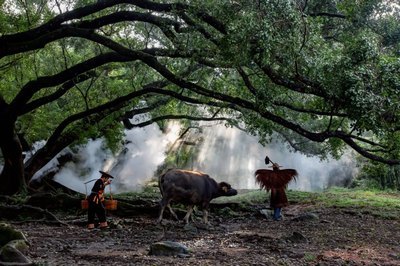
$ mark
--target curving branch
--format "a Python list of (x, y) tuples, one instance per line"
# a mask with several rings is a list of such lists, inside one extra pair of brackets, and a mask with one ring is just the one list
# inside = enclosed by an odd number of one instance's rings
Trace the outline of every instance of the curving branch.
[[(206, 89), (196, 84), (189, 82), (177, 77), (164, 66), (159, 63), (156, 58), (149, 55), (145, 55), (139, 59), (158, 72), (164, 77), (180, 87), (188, 89), (196, 93), (222, 101), (230, 105), (230, 109), (234, 105), (236, 105), (243, 109), (256, 112), (264, 118), (295, 132), (304, 137), (317, 142), (322, 142), (330, 138), (338, 138), (342, 140), (362, 155), (367, 158), (385, 163), (391, 165), (400, 164), (400, 159), (388, 159), (374, 154), (368, 151), (360, 145), (353, 141), (354, 136), (339, 130), (330, 131), (312, 132), (299, 125), (273, 113), (263, 109), (259, 109), (254, 103), (247, 100)], [(368, 144), (372, 144), (372, 142), (365, 139), (363, 142)]]
[(10, 43), (18, 44), (27, 40), (34, 39), (38, 36), (41, 36), (58, 29), (61, 25), (66, 24), (70, 21), (77, 20), (111, 7), (123, 4), (130, 4), (145, 9), (161, 12), (170, 12), (174, 10), (182, 10), (188, 8), (188, 6), (183, 4), (166, 4), (143, 0), (114, 0), (112, 1), (100, 0), (95, 3), (60, 14), (40, 26), (36, 28), (14, 34), (4, 35), (0, 36), (0, 47), (3, 47), (5, 44)]
[(41, 89), (48, 87), (56, 86), (68, 81), (73, 80), (77, 77), (76, 76), (108, 63), (115, 62), (124, 62), (128, 61), (133, 60), (133, 55), (129, 58), (123, 56), (117, 53), (111, 52), (103, 54), (97, 56), (75, 65), (72, 67), (58, 73), (50, 76), (40, 77), (35, 80), (29, 82), (23, 87), (10, 104), (10, 113), (13, 113), (17, 115), (21, 115), (21, 107), (29, 101), (33, 96), (37, 92)]
[(344, 113), (327, 111), (315, 110), (316, 109), (303, 108), (295, 106), (286, 102), (280, 101), (273, 101), (272, 104), (276, 106), (284, 107), (288, 109), (299, 113), (303, 113), (315, 115), (326, 116), (346, 117), (348, 117), (348, 114)]
[(201, 117), (186, 115), (168, 114), (170, 115), (166, 115), (154, 117), (146, 121), (135, 124), (131, 124), (129, 128), (127, 129), (131, 129), (135, 127), (144, 127), (159, 121), (172, 120), (180, 120), (201, 121), (229, 121), (233, 122), (231, 118), (223, 117), (213, 117), (215, 116), (209, 117)]
[(19, 115), (23, 115), (32, 111), (42, 106), (60, 98), (72, 88), (77, 84), (87, 80), (95, 76), (95, 72), (88, 72), (79, 75), (72, 79), (66, 82), (58, 89), (53, 93), (49, 95), (36, 99), (22, 106), (19, 110)]
[[(67, 146), (79, 139), (79, 132), (83, 130), (87, 130), (92, 126), (101, 122), (102, 120), (118, 111), (122, 108), (130, 105), (130, 101), (135, 98), (143, 96), (164, 95), (195, 104), (207, 104), (211, 106), (226, 107), (225, 103), (216, 102), (196, 99), (185, 96), (179, 93), (161, 88), (167, 84), (164, 82), (155, 82), (145, 86), (140, 90), (131, 93), (91, 109), (86, 110), (75, 114), (67, 118), (59, 124), (45, 144), (41, 149), (36, 152), (34, 156), (29, 159), (25, 164), (25, 176), (26, 180), (29, 180), (33, 174), (46, 164)], [(165, 116), (164, 119), (170, 118), (171, 119), (178, 119), (178, 116), (182, 119), (189, 119), (190, 117), (186, 115), (175, 115), (176, 116)], [(116, 119), (121, 121), (126, 119), (126, 113), (120, 115)], [(66, 130), (66, 128), (76, 123), (74, 128), (79, 128), (79, 130)], [(223, 118), (217, 117), (213, 117), (209, 118), (203, 118), (203, 120), (207, 119), (214, 120), (220, 120)], [(159, 117), (153, 121), (159, 121), (163, 118)], [(145, 109), (140, 109), (136, 111), (141, 113)], [(153, 108), (158, 108), (154, 104)], [(149, 111), (147, 107), (145, 111)], [(131, 127), (128, 123), (127, 127)], [(136, 126), (140, 125), (132, 125)]]
[(327, 17), (336, 18), (345, 19), (346, 17), (345, 15), (336, 13), (323, 12), (320, 12), (316, 13), (311, 13), (307, 14), (308, 16), (313, 17)]

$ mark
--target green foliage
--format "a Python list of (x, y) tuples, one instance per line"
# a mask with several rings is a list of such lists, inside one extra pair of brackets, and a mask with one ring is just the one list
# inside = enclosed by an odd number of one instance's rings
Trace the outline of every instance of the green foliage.
[(360, 172), (355, 181), (354, 187), (369, 189), (377, 189), (381, 190), (387, 189), (400, 190), (400, 170), (399, 166), (390, 166), (378, 163), (372, 163), (368, 162), (364, 164), (360, 170)]
[(306, 253), (304, 256), (304, 259), (305, 261), (310, 263), (316, 261), (317, 257), (317, 255), (315, 254), (310, 253)]
[(261, 190), (256, 190), (258, 191), (252, 190), (248, 190), (250, 191), (244, 191), (243, 193), (239, 193), (238, 195), (230, 197), (224, 197), (218, 198), (213, 200), (213, 202), (219, 203), (224, 202), (234, 202), (246, 205), (258, 204), (263, 203), (265, 202), (268, 196), (268, 195), (265, 191)]
[(148, 200), (152, 201), (160, 199), (161, 197), (158, 187), (152, 186), (147, 186), (143, 191), (137, 192), (122, 193), (115, 195), (114, 196), (115, 199), (128, 200), (134, 201), (137, 200)]
[(121, 123), (116, 123), (112, 124), (110, 123), (108, 127), (104, 129), (103, 128), (102, 134), (105, 140), (106, 146), (114, 153), (121, 149), (122, 145), (122, 141), (124, 136), (123, 131), (124, 129)]
[[(186, 10), (175, 9), (155, 12), (152, 7), (136, 6), (136, 2), (115, 5), (105, 9), (97, 9), (83, 17), (65, 21), (54, 31), (38, 36), (39, 47), (34, 46), (30, 39), (23, 47), (33, 48), (27, 52), (11, 52), (0, 59), (0, 95), (8, 104), (19, 98), (25, 87), (29, 89), (29, 103), (44, 99), (61, 91), (69, 80), (60, 81), (57, 86), (45, 85), (38, 88), (27, 87), (37, 81), (50, 81), (60, 74), (89, 60), (113, 51), (117, 54), (132, 57), (95, 65), (89, 73), (90, 78), (78, 83), (57, 98), (22, 115), (17, 114), (16, 131), (25, 135), (30, 143), (49, 138), (61, 123), (76, 115), (95, 110), (117, 100), (122, 100), (109, 108), (72, 121), (64, 128), (59, 137), (69, 134), (74, 140), (73, 145), (85, 143), (88, 139), (104, 137), (109, 148), (114, 152), (118, 150), (123, 134), (122, 119), (128, 119), (144, 108), (149, 108), (148, 117), (156, 119), (165, 115), (190, 115), (194, 117), (230, 117), (229, 124), (244, 127), (246, 131), (259, 137), (263, 144), (276, 140), (286, 142), (294, 149), (309, 155), (318, 154), (321, 158), (340, 157), (347, 143), (376, 159), (400, 158), (399, 124), (400, 96), (399, 24), (398, 6), (382, 0), (346, 1), (329, 0), (295, 1), (202, 0), (188, 1), (173, 1), (189, 5)], [(64, 11), (104, 2), (89, 0), (68, 0), (59, 6), (53, 1), (34, 0), (30, 1), (3, 1), (0, 10), (0, 38), (7, 44), (7, 35), (19, 33), (38, 27)], [(179, 147), (179, 154), (171, 154), (166, 165), (188, 165), (197, 151), (192, 147)], [(127, 99), (123, 98), (157, 82), (166, 82), (160, 87), (166, 94), (152, 93)], [(111, 23), (114, 13), (120, 11), (142, 12), (140, 18), (119, 17)], [(73, 34), (62, 35), (70, 25), (84, 31), (86, 35), (77, 37)], [(199, 125), (186, 120), (182, 123), (185, 128)], [(44, 43), (39, 41), (50, 36), (61, 36)], [(163, 130), (168, 122), (158, 121)], [(178, 99), (169, 96), (166, 92), (174, 94)], [(167, 4), (171, 1), (155, 1)], [(192, 101), (185, 102), (188, 96)]]

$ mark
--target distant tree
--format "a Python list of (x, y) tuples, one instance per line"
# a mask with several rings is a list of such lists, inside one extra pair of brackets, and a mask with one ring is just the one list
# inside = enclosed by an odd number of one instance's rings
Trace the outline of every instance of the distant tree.
[[(106, 137), (111, 145), (121, 137), (123, 128), (137, 126), (127, 120), (137, 113), (149, 113), (150, 120), (140, 125), (172, 118), (194, 121), (202, 119), (229, 119), (230, 123), (240, 125), (266, 143), (275, 131), (294, 148), (312, 154), (339, 156), (346, 144), (368, 159), (391, 165), (399, 164), (400, 65), (399, 54), (399, 6), (386, 1), (280, 1), (216, 0), (172, 1), (123, 0), (95, 1), (43, 1), (18, 1), (4, 0), (0, 15), (0, 146), (4, 161), (1, 178), (0, 194), (12, 194), (24, 191), (31, 176), (66, 147), (84, 142), (88, 138)], [(24, 164), (21, 142), (22, 136), (30, 143), (44, 139), (48, 143)]]

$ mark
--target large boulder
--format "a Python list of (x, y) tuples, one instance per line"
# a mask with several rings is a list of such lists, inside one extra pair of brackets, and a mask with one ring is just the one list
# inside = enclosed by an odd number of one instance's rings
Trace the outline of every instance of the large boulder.
[(28, 249), (28, 243), (25, 235), (21, 232), (15, 229), (9, 225), (4, 223), (0, 223), (0, 265), (34, 265), (24, 254)]
[(32, 261), (31, 261), (16, 247), (21, 246), (21, 243), (16, 243), (24, 240), (18, 240), (16, 241), (12, 241), (4, 246), (0, 249), (0, 265), (22, 265), (26, 266), (29, 265), (33, 265)]
[(149, 255), (164, 256), (186, 256), (190, 253), (189, 252), (188, 248), (182, 244), (176, 242), (170, 241), (162, 241), (154, 243), (150, 246), (150, 250)]
[(27, 240), (24, 234), (21, 232), (17, 230), (16, 230), (8, 224), (4, 223), (0, 223), (0, 247), (1, 247), (7, 244), (11, 241), (20, 239), (21, 240), (27, 241)]

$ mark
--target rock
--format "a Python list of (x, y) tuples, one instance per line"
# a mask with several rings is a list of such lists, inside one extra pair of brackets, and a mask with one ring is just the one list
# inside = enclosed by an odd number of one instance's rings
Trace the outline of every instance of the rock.
[(8, 244), (1, 248), (0, 253), (0, 265), (8, 265), (6, 264), (15, 265), (33, 265), (33, 263), (20, 251), (16, 248), (10, 244)]
[(261, 209), (259, 212), (260, 214), (264, 216), (264, 217), (268, 219), (272, 219), (273, 212), (271, 210), (267, 209)]
[(11, 241), (20, 239), (26, 241), (28, 241), (27, 240), (24, 234), (21, 232), (17, 230), (16, 230), (9, 225), (4, 223), (0, 223), (0, 247), (4, 246), (5, 245)]
[(27, 241), (22, 239), (16, 239), (18, 240), (13, 240), (8, 243), (7, 245), (9, 245), (13, 247), (21, 252), (26, 255), (29, 249)]
[(306, 221), (319, 220), (319, 216), (317, 214), (310, 212), (301, 214), (298, 216), (292, 219), (292, 221)]
[(150, 246), (150, 250), (149, 255), (164, 256), (181, 256), (182, 258), (182, 255), (189, 254), (189, 249), (185, 246), (182, 244), (176, 242), (170, 241), (161, 241), (159, 242), (154, 243)]
[(293, 234), (289, 237), (287, 239), (292, 242), (297, 243), (303, 243), (308, 242), (307, 238), (302, 234), (298, 232), (293, 232)]
[(195, 226), (191, 224), (185, 224), (183, 228), (184, 228), (184, 230), (192, 235), (197, 235), (198, 233), (198, 228)]
[(398, 254), (394, 253), (390, 253), (389, 256), (390, 257), (397, 260), (400, 260), (400, 253)]

